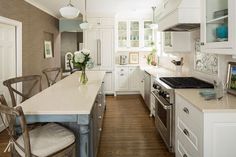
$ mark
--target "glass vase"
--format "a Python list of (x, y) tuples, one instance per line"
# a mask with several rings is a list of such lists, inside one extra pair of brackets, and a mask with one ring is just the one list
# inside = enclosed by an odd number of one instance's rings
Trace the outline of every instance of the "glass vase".
[(80, 78), (80, 82), (82, 85), (86, 85), (88, 81), (88, 77), (87, 77), (85, 69), (83, 67)]

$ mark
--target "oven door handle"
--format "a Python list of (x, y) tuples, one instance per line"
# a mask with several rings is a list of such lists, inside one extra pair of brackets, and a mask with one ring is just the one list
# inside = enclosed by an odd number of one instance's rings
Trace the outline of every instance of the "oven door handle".
[(151, 94), (155, 97), (155, 100), (156, 98), (165, 110), (170, 110), (171, 108), (171, 106), (168, 106), (163, 103), (156, 95), (153, 90), (152, 92), (151, 90)]

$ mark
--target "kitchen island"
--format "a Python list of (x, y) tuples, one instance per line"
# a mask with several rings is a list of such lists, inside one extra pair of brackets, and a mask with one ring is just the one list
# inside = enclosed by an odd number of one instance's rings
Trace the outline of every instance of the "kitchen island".
[(77, 145), (77, 156), (84, 157), (96, 157), (97, 151), (101, 130), (102, 132), (102, 124), (103, 116), (105, 108), (105, 96), (103, 88), (103, 80), (105, 75), (105, 71), (87, 71), (86, 73), (88, 77), (88, 83), (85, 85), (80, 85), (79, 80), (81, 72), (76, 72), (39, 93), (27, 100), (20, 104), (27, 118), (27, 123), (38, 122), (58, 122), (65, 126), (69, 128), (75, 133)]

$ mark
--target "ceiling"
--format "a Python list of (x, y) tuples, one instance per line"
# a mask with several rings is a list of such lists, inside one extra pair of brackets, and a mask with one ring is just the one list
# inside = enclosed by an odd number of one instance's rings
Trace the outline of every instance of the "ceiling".
[[(156, 6), (157, 0), (87, 0), (87, 10), (88, 16), (91, 14), (113, 16), (120, 12), (135, 11), (151, 10), (151, 6)], [(24, 1), (28, 2), (42, 10), (54, 16), (55, 17), (59, 18), (61, 17), (58, 10), (62, 7), (67, 5), (69, 1), (70, 0), (26, 0)], [(79, 8), (82, 13), (84, 13), (84, 0), (72, 0), (72, 3), (75, 7)]]

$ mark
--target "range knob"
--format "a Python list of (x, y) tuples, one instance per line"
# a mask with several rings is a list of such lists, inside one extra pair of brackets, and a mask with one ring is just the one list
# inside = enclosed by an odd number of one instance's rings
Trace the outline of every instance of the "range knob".
[(166, 96), (166, 98), (170, 98), (170, 94), (167, 93)]
[(160, 90), (162, 88), (156, 83), (154, 83), (153, 86), (154, 89)]

